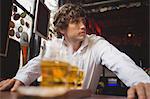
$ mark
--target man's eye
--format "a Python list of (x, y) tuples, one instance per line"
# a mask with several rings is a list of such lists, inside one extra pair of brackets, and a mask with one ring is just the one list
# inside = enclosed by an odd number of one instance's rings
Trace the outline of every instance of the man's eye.
[(78, 21), (72, 21), (71, 24), (78, 24), (80, 22)]
[(86, 24), (86, 20), (84, 19), (81, 21), (85, 24)]
[(84, 18), (83, 18), (80, 20), (84, 23), (86, 23), (86, 19)]

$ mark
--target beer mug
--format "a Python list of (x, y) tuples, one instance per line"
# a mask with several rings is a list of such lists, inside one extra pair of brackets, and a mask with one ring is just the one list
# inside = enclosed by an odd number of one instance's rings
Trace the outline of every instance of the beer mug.
[(79, 57), (71, 57), (71, 64), (70, 62), (71, 66), (70, 64), (67, 77), (67, 84), (69, 89), (81, 89), (82, 87), (84, 77), (84, 73), (82, 68), (79, 67), (84, 64), (83, 63), (82, 59), (81, 58), (79, 62)]
[(60, 43), (57, 43), (60, 41), (54, 40), (53, 40), (46, 43), (47, 44), (45, 53), (43, 57), (42, 58), (41, 63), (41, 67), (42, 79), (41, 86), (54, 87), (58, 87), (62, 86), (71, 89), (81, 88), (83, 81), (83, 74), (84, 76), (83, 70), (77, 65), (79, 65), (83, 66), (82, 61), (79, 61), (79, 57), (75, 57), (70, 53), (72, 53), (71, 50), (62, 50)]
[(40, 85), (42, 86), (49, 87), (67, 87), (67, 82), (66, 77), (67, 79), (68, 72), (70, 65), (68, 61), (67, 62), (67, 57), (66, 52), (62, 52), (61, 49), (60, 45), (58, 45), (59, 43), (57, 45), (57, 41), (48, 41), (46, 46), (46, 50), (44, 55), (43, 56), (41, 60), (41, 70), (42, 80)]

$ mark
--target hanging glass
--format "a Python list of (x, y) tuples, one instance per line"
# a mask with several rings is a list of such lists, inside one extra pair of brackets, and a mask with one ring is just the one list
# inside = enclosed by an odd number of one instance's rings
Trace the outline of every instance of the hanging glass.
[(14, 20), (18, 20), (20, 17), (20, 13), (19, 15), (18, 13), (14, 15), (13, 18)]
[(20, 16), (23, 18), (27, 17), (26, 16), (26, 12), (22, 12)]
[(21, 19), (20, 20), (21, 25), (24, 25), (25, 23), (23, 18)]
[(12, 11), (15, 12), (17, 12), (17, 7), (13, 5), (12, 7)]
[(10, 36), (14, 36), (15, 32), (14, 29), (9, 30), (8, 32)]
[(27, 29), (28, 28), (30, 28), (30, 26), (28, 22), (26, 22)]
[(18, 32), (16, 32), (16, 37), (19, 38), (20, 38), (20, 33)]
[(21, 35), (20, 39), (20, 43), (23, 45), (27, 45), (28, 43), (28, 34), (26, 32), (22, 32)]
[(23, 27), (21, 26), (19, 26), (18, 31), (21, 32), (23, 31)]
[(14, 28), (15, 27), (15, 23), (13, 21), (9, 21), (9, 28)]

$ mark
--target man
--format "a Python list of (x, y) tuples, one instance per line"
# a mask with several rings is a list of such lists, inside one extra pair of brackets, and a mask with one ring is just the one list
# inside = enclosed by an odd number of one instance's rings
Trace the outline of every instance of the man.
[[(100, 64), (104, 65), (109, 69), (115, 73), (127, 86), (130, 86), (130, 89), (128, 91), (128, 98), (130, 99), (134, 99), (136, 92), (139, 98), (140, 99), (146, 99), (150, 98), (150, 77), (140, 68), (125, 54), (121, 52), (103, 38), (99, 36), (91, 35), (87, 35), (86, 32), (86, 28), (85, 13), (83, 9), (79, 6), (71, 4), (66, 4), (59, 8), (54, 17), (54, 26), (56, 31), (62, 35), (63, 35), (63, 39), (59, 40), (58, 40), (62, 51), (67, 49), (72, 50), (72, 53), (73, 57), (80, 57), (78, 61), (80, 61), (77, 63), (83, 63), (81, 64), (76, 64), (81, 68), (84, 70), (86, 76), (85, 77), (86, 83), (83, 88), (89, 88), (89, 82), (87, 82), (91, 80), (92, 73), (93, 75), (95, 66), (96, 67), (98, 67), (102, 66)], [(36, 78), (40, 76), (40, 56), (39, 56), (29, 61), (27, 65), (20, 69), (14, 78), (5, 80), (0, 83), (0, 90), (8, 90), (15, 91), (19, 86), (24, 85), (30, 85)]]

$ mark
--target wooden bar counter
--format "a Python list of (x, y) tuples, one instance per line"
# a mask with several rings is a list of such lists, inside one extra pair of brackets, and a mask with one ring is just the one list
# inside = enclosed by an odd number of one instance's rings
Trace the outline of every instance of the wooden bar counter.
[(38, 97), (24, 96), (20, 96), (20, 94), (16, 92), (15, 92), (3, 91), (5, 92), (0, 92), (0, 99), (126, 99), (126, 97), (122, 96), (117, 96), (103, 95), (92, 95), (88, 97), (82, 98), (77, 98), (71, 97), (73, 98), (69, 97), (71, 98), (63, 97), (60, 98), (60, 97), (55, 98), (57, 97), (53, 98), (46, 98)]

